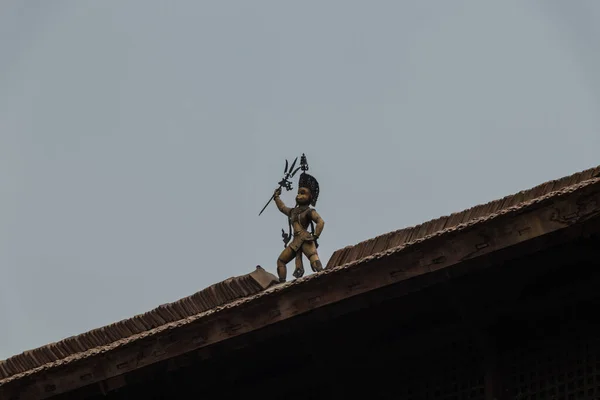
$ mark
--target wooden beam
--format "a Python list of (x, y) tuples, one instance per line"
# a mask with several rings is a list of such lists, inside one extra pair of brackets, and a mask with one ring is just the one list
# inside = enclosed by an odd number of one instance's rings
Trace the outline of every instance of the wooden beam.
[[(578, 191), (537, 203), (519, 213), (498, 216), (493, 220), (444, 235), (440, 235), (412, 245), (404, 251), (368, 260), (356, 266), (327, 271), (317, 276), (307, 277), (307, 281), (260, 295), (254, 299), (237, 307), (223, 309), (210, 315), (123, 346), (64, 366), (43, 370), (22, 381), (0, 383), (0, 399), (13, 397), (20, 400), (43, 399), (115, 377), (146, 366), (214, 344), (371, 291), (404, 282), (397, 295), (407, 294), (449, 278), (441, 274), (431, 274), (493, 253), (553, 232), (557, 232), (594, 218), (600, 215), (600, 184), (593, 184)], [(475, 262), (468, 268), (481, 268)]]

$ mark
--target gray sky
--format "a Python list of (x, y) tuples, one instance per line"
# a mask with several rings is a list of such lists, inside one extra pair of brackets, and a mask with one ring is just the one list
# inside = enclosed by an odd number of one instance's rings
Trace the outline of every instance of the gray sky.
[[(0, 358), (122, 319), (190, 294), (227, 277), (251, 272), (258, 263), (273, 273), (282, 244), (280, 234), (287, 221), (273, 206), (257, 216), (279, 181), (285, 160), (306, 152), (312, 172), (323, 188), (317, 209), (326, 221), (319, 251), (325, 262), (337, 248), (478, 204), (599, 164), (600, 132), (600, 1), (584, 0), (295, 1), (3, 0), (0, 8)], [(283, 199), (293, 203), (290, 192)]]

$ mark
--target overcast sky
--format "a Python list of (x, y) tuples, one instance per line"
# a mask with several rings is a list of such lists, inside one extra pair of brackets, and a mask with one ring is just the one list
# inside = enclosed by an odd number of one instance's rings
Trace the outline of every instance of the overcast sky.
[[(261, 217), (257, 215), (276, 187), (286, 161), (306, 152), (313, 176), (322, 184), (317, 209), (326, 222), (319, 249), (325, 264), (333, 250), (394, 230), (479, 204), (600, 164), (600, 3), (596, 0), (310, 1), (0, 0), (0, 358), (141, 313), (194, 292), (226, 278), (251, 272), (258, 263), (274, 274), (286, 220), (272, 204)], [(284, 192), (283, 199), (292, 204), (293, 194)]]

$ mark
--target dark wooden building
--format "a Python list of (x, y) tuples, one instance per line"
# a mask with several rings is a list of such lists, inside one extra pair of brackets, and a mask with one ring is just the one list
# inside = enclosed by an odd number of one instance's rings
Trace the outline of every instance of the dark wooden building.
[(229, 398), (296, 399), (366, 397), (404, 399), (600, 399), (600, 188), (599, 167), (546, 183), (508, 197), (414, 227), (395, 231), (334, 252), (324, 272), (281, 285), (271, 285), (275, 277), (259, 268), (251, 274), (221, 282), (191, 296), (124, 321), (24, 353), (0, 362), (0, 399), (140, 399)]

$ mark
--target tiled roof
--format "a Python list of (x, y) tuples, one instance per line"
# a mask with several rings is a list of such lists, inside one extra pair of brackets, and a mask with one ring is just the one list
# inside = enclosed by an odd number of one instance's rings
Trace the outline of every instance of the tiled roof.
[(340, 273), (347, 269), (357, 267), (375, 258), (381, 258), (407, 249), (413, 245), (487, 222), (501, 216), (516, 214), (539, 203), (580, 190), (599, 182), (600, 166), (557, 180), (548, 182), (517, 194), (419, 225), (389, 233), (334, 252), (325, 271), (280, 285), (269, 287), (277, 278), (258, 267), (254, 273), (221, 282), (193, 295), (173, 303), (161, 306), (147, 313), (42, 347), (21, 354), (0, 362), (0, 386), (33, 374), (110, 351), (135, 341), (186, 325), (226, 309), (236, 308), (263, 297), (273, 295), (294, 286), (302, 285), (326, 275)]
[(17, 355), (0, 362), (0, 385), (4, 379), (35, 369), (44, 365), (51, 364), (88, 351), (92, 349), (100, 348), (146, 332), (150, 332), (158, 327), (193, 316), (231, 302), (237, 299), (254, 295), (262, 291), (277, 281), (276, 277), (258, 266), (254, 272), (242, 276), (230, 278), (175, 302), (162, 305), (148, 312), (75, 336)]
[(600, 166), (599, 166), (557, 180), (553, 180), (515, 194), (453, 214), (435, 219), (413, 227), (405, 228), (372, 238), (354, 245), (345, 247), (334, 252), (327, 263), (327, 269), (354, 262), (386, 251), (423, 238), (444, 230), (478, 219), (490, 216), (520, 204), (539, 198), (567, 187), (572, 186), (592, 178), (600, 174)]

